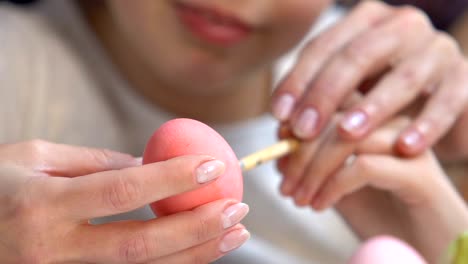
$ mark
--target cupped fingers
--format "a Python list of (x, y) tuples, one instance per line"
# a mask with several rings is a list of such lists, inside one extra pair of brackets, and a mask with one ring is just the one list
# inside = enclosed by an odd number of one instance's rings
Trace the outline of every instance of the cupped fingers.
[(224, 172), (225, 166), (223, 162), (208, 156), (182, 156), (169, 160), (116, 171), (108, 171), (70, 179), (63, 179), (62, 195), (57, 202), (61, 210), (68, 216), (78, 220), (83, 220), (120, 213), (132, 210), (155, 201), (162, 199), (200, 187), (214, 180)]
[[(76, 252), (76, 258), (82, 261), (105, 263), (137, 263), (149, 261), (174, 254), (205, 243), (217, 238), (238, 224), (248, 212), (248, 206), (233, 200), (220, 200), (199, 207), (193, 210), (180, 213), (144, 222), (139, 221), (123, 222), (118, 222), (95, 226), (85, 225), (79, 231), (75, 242)], [(224, 249), (221, 243), (220, 250)]]
[(468, 100), (468, 63), (462, 59), (459, 63), (455, 64), (453, 68), (447, 73), (437, 89), (430, 98), (424, 107), (424, 109), (413, 123), (403, 131), (397, 143), (398, 150), (403, 154), (412, 156), (423, 152), (426, 148), (431, 146), (441, 138), (450, 128), (455, 122), (464, 109)]

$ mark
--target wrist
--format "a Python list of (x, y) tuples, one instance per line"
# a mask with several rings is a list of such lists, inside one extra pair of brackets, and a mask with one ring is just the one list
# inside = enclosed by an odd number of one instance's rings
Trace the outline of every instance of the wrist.
[(438, 195), (431, 194), (425, 202), (416, 205), (409, 208), (410, 216), (413, 222), (409, 240), (422, 255), (431, 263), (440, 263), (441, 256), (446, 255), (447, 246), (458, 237), (461, 232), (468, 229), (468, 210), (465, 203), (458, 194), (446, 177), (439, 177), (440, 181), (434, 182), (434, 186), (438, 186), (436, 190), (432, 190)]

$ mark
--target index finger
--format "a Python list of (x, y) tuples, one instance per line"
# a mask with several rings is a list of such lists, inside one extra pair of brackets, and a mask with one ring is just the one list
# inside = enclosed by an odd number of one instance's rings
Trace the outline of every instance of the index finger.
[(365, 1), (341, 21), (309, 42), (301, 52), (297, 63), (275, 91), (272, 100), (272, 112), (275, 117), (281, 121), (289, 120), (297, 102), (302, 96), (307, 87), (320, 71), (327, 62), (331, 56), (344, 47), (347, 43), (358, 35), (364, 32), (378, 24), (389, 16), (393, 11), (393, 9), (377, 1)]
[(225, 169), (224, 163), (209, 156), (182, 156), (169, 160), (116, 171), (107, 171), (71, 179), (65, 179), (58, 198), (60, 208), (64, 214), (76, 219), (83, 220), (126, 212), (140, 207), (149, 203), (200, 187), (210, 182), (222, 174)]

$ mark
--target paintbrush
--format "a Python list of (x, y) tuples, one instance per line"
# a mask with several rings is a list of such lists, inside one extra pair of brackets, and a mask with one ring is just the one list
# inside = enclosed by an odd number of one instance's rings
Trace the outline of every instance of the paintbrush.
[(275, 160), (293, 152), (297, 149), (299, 145), (299, 141), (296, 139), (289, 138), (291, 139), (285, 139), (278, 142), (268, 147), (253, 153), (242, 158), (239, 162), (241, 168), (243, 172), (253, 169), (262, 164), (271, 160)]

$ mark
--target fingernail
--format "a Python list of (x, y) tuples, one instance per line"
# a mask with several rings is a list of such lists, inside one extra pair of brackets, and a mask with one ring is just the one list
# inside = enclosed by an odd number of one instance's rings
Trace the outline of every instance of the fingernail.
[(198, 183), (202, 184), (210, 181), (213, 180), (218, 177), (224, 172), (225, 168), (225, 167), (224, 163), (218, 160), (210, 160), (200, 165), (196, 170), (196, 174)]
[(288, 94), (283, 94), (276, 100), (273, 106), (273, 114), (278, 120), (283, 121), (289, 118), (289, 117), (291, 113), (295, 102), (295, 98), (292, 95)]
[(418, 131), (414, 130), (411, 130), (405, 134), (403, 138), (403, 142), (406, 146), (411, 147), (413, 147), (417, 145), (421, 140), (421, 135)]
[(219, 249), (221, 252), (225, 253), (233, 250), (239, 247), (243, 244), (250, 238), (250, 234), (247, 230), (243, 229), (237, 229), (225, 235), (220, 244)]
[(312, 207), (317, 210), (320, 210), (323, 205), (322, 204), (323, 202), (321, 197), (319, 196), (315, 198), (312, 203)]
[(281, 186), (281, 191), (283, 195), (290, 195), (292, 193), (294, 186), (292, 182), (290, 181), (284, 181)]
[(142, 165), (143, 161), (143, 157), (139, 157), (135, 158), (135, 160), (136, 164), (141, 165)]
[(350, 113), (345, 119), (341, 121), (340, 125), (342, 129), (348, 132), (353, 132), (364, 127), (368, 119), (367, 114), (362, 111), (357, 111)]
[(305, 205), (308, 203), (307, 198), (308, 191), (304, 188), (300, 188), (298, 192), (297, 192), (295, 196), (295, 200), (296, 204), (300, 206)]
[(232, 205), (224, 210), (222, 217), (223, 225), (223, 227), (226, 229), (233, 226), (238, 223), (246, 216), (249, 211), (249, 207), (247, 204), (243, 203), (239, 203)]
[(294, 132), (298, 137), (302, 138), (306, 138), (310, 136), (314, 131), (317, 125), (319, 116), (317, 111), (313, 108), (306, 108), (300, 115), (294, 126)]

